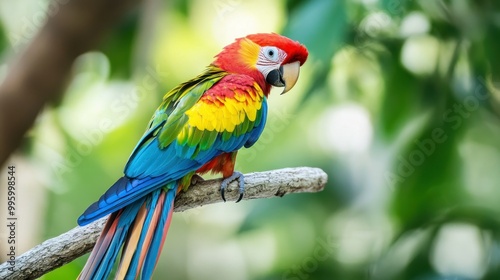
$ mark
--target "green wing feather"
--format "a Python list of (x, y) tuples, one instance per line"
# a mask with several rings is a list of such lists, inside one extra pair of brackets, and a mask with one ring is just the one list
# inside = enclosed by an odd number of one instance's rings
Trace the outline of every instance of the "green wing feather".
[(150, 123), (150, 127), (154, 127), (157, 122), (165, 122), (165, 123), (159, 132), (160, 149), (166, 147), (176, 139), (178, 135), (184, 127), (189, 118), (185, 114), (185, 112), (194, 106), (205, 92), (225, 76), (228, 73), (214, 66), (209, 66), (204, 73), (191, 80), (176, 87), (166, 94), (162, 103)]
[[(227, 75), (228, 73), (215, 66), (209, 66), (206, 71), (193, 79), (179, 85), (171, 90), (165, 95), (161, 104), (156, 111), (149, 123), (147, 131), (132, 153), (132, 158), (140, 148), (151, 141), (154, 137), (158, 137), (161, 149), (165, 148), (176, 139), (178, 135), (184, 127), (189, 118), (184, 114), (188, 110), (200, 99), (204, 92), (211, 88), (217, 82)], [(195, 139), (201, 139), (204, 135), (196, 135)]]

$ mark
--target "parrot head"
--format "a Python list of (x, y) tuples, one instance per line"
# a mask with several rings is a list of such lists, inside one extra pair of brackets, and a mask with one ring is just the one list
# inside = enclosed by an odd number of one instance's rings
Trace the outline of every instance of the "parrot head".
[(301, 65), (306, 61), (308, 54), (306, 47), (298, 42), (274, 33), (259, 33), (236, 39), (233, 43), (227, 46), (217, 55), (215, 60), (212, 64), (230, 73), (249, 75), (259, 84), (266, 96), (270, 93), (271, 86), (284, 87), (283, 94), (289, 91), (295, 84), (298, 78)]

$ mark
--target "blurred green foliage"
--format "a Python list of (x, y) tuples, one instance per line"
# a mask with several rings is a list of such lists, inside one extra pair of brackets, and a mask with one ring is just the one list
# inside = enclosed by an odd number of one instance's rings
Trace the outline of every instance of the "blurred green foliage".
[(0, 51), (4, 50), (4, 49), (7, 45), (7, 39), (5, 35), (4, 29), (2, 25), (0, 25)]
[[(500, 55), (500, 2), (491, 0), (474, 1), (376, 0), (351, 1), (333, 0), (244, 1), (240, 0), (147, 1), (145, 8), (130, 13), (104, 43), (100, 51), (83, 55), (76, 64), (74, 77), (61, 104), (46, 111), (31, 134), (31, 148), (28, 155), (46, 175), (46, 209), (35, 209), (45, 225), (37, 243), (74, 227), (79, 214), (119, 177), (130, 152), (141, 135), (150, 116), (167, 90), (199, 73), (222, 47), (235, 38), (256, 32), (279, 32), (308, 46), (310, 56), (292, 93), (283, 96), (273, 93), (270, 98), (270, 114), (265, 133), (254, 147), (240, 152), (237, 170), (248, 172), (303, 165), (322, 167), (329, 175), (329, 184), (322, 193), (293, 195), (272, 199), (215, 205), (176, 214), (154, 279), (444, 279), (500, 279), (500, 173), (496, 170), (500, 163)], [(74, 279), (86, 261), (83, 257), (47, 275), (43, 279)], [(12, 16), (1, 14), (7, 36), (0, 31), (0, 51), (8, 38), (15, 38), (23, 30)], [(19, 19), (30, 19), (31, 14), (20, 12)]]

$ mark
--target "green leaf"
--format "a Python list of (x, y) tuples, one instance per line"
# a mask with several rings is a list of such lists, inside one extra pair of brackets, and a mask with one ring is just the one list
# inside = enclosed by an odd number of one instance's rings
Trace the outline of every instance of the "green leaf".
[[(468, 128), (468, 120), (462, 119), (459, 125), (454, 120), (460, 116), (452, 114), (444, 118), (440, 115), (432, 119), (438, 120), (430, 123), (417, 138), (413, 139), (409, 146), (403, 151), (398, 152), (393, 171), (397, 182), (396, 187), (393, 208), (406, 230), (425, 226), (434, 221), (437, 216), (441, 215), (456, 205), (464, 202), (463, 182), (461, 177), (457, 175), (462, 173), (461, 157), (459, 156), (457, 146), (462, 138), (461, 134)], [(455, 105), (451, 101), (448, 107)]]
[(304, 44), (316, 59), (328, 64), (335, 51), (339, 49), (343, 44), (346, 35), (347, 25), (347, 21), (346, 10), (344, 1), (318, 0), (305, 2), (293, 12), (287, 25), (284, 30), (285, 35)]
[(136, 34), (138, 29), (139, 15), (139, 11), (135, 11), (124, 18), (121, 22), (110, 34), (110, 35), (103, 43), (100, 49), (108, 58), (111, 64), (111, 78), (130, 78), (133, 69), (132, 68), (133, 51), (135, 44)]
[(407, 13), (408, 11), (408, 7), (415, 1), (411, 0), (400, 0), (396, 1), (392, 0), (382, 0), (381, 3), (382, 8), (388, 13), (393, 16), (397, 17)]
[(420, 105), (420, 98), (421, 90), (419, 90), (420, 85), (420, 81), (403, 67), (399, 61), (399, 54), (401, 45), (390, 50), (393, 55), (389, 57), (381, 58), (380, 62), (384, 75), (385, 87), (385, 91), (380, 112), (380, 128), (385, 136), (388, 138), (394, 137), (408, 121), (410, 117), (416, 115), (416, 110)]
[(7, 37), (6, 36), (5, 31), (1, 23), (0, 24), (0, 53), (7, 47), (8, 43)]

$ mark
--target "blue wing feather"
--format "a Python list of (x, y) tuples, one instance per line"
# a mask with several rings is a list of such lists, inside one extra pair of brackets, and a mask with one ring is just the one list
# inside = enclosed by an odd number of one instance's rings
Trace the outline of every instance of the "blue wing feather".
[[(209, 135), (211, 144), (209, 149), (196, 149), (197, 145), (190, 145), (174, 140), (166, 146), (162, 146), (159, 140), (159, 135), (162, 131), (162, 127), (169, 122), (168, 117), (162, 117), (155, 114), (155, 118), (163, 118), (163, 121), (152, 121), (150, 127), (134, 150), (125, 168), (125, 176), (121, 178), (95, 203), (86, 210), (78, 220), (79, 225), (85, 225), (108, 214), (116, 211), (137, 200), (158, 188), (163, 187), (170, 182), (178, 180), (187, 174), (196, 170), (220, 154), (232, 152), (243, 147), (251, 147), (257, 140), (263, 131), (267, 114), (267, 102), (264, 97), (261, 109), (257, 113), (259, 118), (253, 123), (254, 127), (242, 135), (229, 137), (227, 141), (223, 139), (223, 133)], [(189, 94), (186, 98), (193, 98)]]
[(257, 140), (258, 140), (264, 129), (267, 117), (267, 113), (268, 109), (267, 104), (267, 100), (268, 99), (264, 98), (262, 103), (262, 107), (260, 111), (262, 115), (261, 115), (259, 119), (260, 121), (256, 123), (254, 129), (250, 131), (250, 135), (247, 141), (245, 143), (243, 147), (248, 148), (254, 145)]

